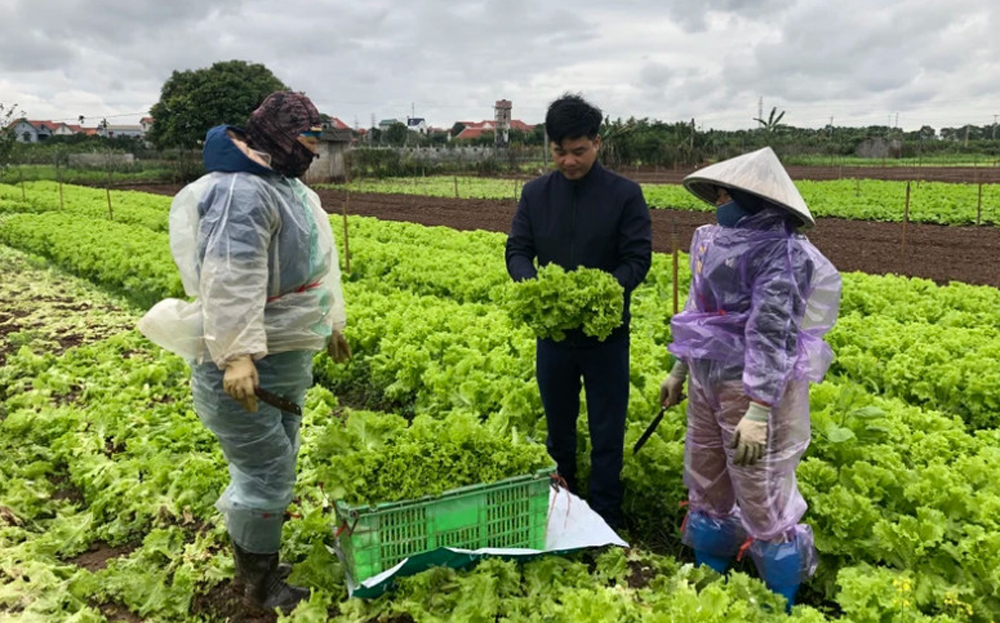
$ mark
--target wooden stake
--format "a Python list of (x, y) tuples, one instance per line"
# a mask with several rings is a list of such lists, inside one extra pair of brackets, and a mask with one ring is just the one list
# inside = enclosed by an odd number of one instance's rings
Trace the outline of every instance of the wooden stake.
[(61, 178), (61, 172), (60, 165), (57, 155), (56, 166), (57, 178), (58, 182), (59, 194), (60, 210), (64, 210), (64, 203), (63, 184)]
[(860, 179), (858, 178), (856, 178), (856, 196), (860, 196)]
[(350, 261), (349, 238), (347, 211), (349, 200), (350, 191), (345, 191), (345, 199), (342, 204), (343, 216), (344, 238), (345, 260), (345, 273), (350, 273)]
[(902, 262), (905, 270), (906, 260), (906, 236), (909, 214), (911, 190), (910, 181), (907, 181), (904, 213), (904, 217), (902, 227), (901, 256)]
[(677, 231), (678, 219), (674, 217), (673, 221), (671, 241), (672, 251), (672, 265), (673, 299), (673, 314), (676, 315), (679, 309), (678, 260), (679, 250)]
[(22, 192), (22, 200), (26, 202), (26, 193), (24, 184), (23, 171), (22, 167), (19, 164), (18, 168), (19, 172), (20, 184)]
[(106, 191), (107, 201), (109, 213), (109, 220), (113, 220), (113, 214), (112, 203), (110, 194), (111, 178), (111, 173), (110, 168), (107, 171), (107, 178)]
[(454, 178), (454, 188), (455, 198), (459, 198), (458, 182), (457, 175), (455, 175)]
[(976, 224), (978, 227), (981, 223), (982, 199), (983, 187), (983, 183), (980, 181), (978, 185), (978, 192), (977, 211)]

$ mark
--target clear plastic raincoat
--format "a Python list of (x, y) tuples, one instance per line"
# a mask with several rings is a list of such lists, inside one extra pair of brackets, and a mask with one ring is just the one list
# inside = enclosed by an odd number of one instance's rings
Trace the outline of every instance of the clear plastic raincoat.
[(241, 547), (253, 553), (277, 552), (285, 508), (292, 498), (301, 418), (260, 402), (257, 413), (250, 413), (223, 391), (222, 382), (226, 361), (249, 353), (256, 362), (261, 387), (301, 405), (312, 380), (312, 355), (326, 346), (333, 329), (341, 330), (346, 323), (337, 252), (329, 222), (317, 195), (298, 180), (281, 176), (254, 159), (233, 129), (221, 125), (208, 133), (204, 161), (210, 173), (184, 188), (173, 200), (170, 216), (170, 246), (187, 294), (195, 300), (168, 299), (157, 304), (140, 322), (140, 330), (155, 343), (188, 359), (192, 365), (192, 391), (199, 418), (218, 438), (229, 464), (231, 482), (216, 505), (225, 513), (230, 534)]

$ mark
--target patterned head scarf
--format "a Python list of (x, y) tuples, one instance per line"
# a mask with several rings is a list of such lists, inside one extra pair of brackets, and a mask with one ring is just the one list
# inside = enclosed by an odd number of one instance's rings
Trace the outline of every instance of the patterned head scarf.
[(271, 155), (271, 166), (278, 172), (288, 177), (298, 177), (303, 176), (316, 155), (297, 140), (301, 133), (311, 131), (322, 126), (320, 115), (310, 99), (303, 94), (289, 91), (279, 91), (269, 95), (251, 115), (247, 124), (247, 133), (253, 147)]

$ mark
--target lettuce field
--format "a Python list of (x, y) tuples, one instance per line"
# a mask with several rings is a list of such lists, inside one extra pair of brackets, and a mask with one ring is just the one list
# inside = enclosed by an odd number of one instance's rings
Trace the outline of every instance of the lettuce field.
[[(815, 216), (890, 222), (904, 221), (907, 182), (869, 179), (843, 179), (826, 181), (799, 180), (795, 183)], [(981, 199), (978, 184), (921, 181), (911, 183), (910, 221), (946, 225), (964, 225), (981, 224), (997, 224), (1000, 220), (1000, 184), (983, 184)], [(360, 180), (348, 184), (347, 188), (355, 192), (415, 194), (424, 196), (486, 199), (516, 199), (525, 180), (464, 177), (397, 178), (381, 180)], [(649, 207), (711, 212), (714, 208), (694, 197), (678, 184), (642, 184), (643, 191)]]
[[(674, 411), (638, 455), (627, 452), (624, 471), (629, 549), (614, 548), (519, 563), (492, 558), (466, 571), (435, 569), (401, 581), (396, 591), (374, 600), (348, 599), (342, 566), (331, 552), (334, 499), (364, 490), (378, 474), (377, 463), (396, 460), (385, 438), (490, 440), (491, 459), (509, 466), (539, 459), (529, 440), (544, 440), (544, 418), (535, 380), (533, 330), (513, 321), (502, 303), (509, 281), (503, 263), (504, 236), (350, 216), (351, 269), (344, 282), (353, 359), (345, 366), (316, 355), (316, 384), (307, 396), (296, 495), (286, 524), (283, 557), (294, 564), (291, 581), (312, 587), (313, 597), (288, 616), (244, 612), (228, 587), (234, 571), (225, 531), (213, 503), (228, 479), (216, 441), (194, 415), (185, 362), (153, 346), (133, 328), (146, 309), (162, 297), (184, 295), (169, 252), (167, 218), (170, 198), (115, 191), (112, 216), (103, 191), (66, 186), (62, 209), (52, 184), (33, 183), (25, 190), (0, 184), (0, 365), (0, 621), (315, 621), (370, 622), (505, 621), (858, 621), (995, 621), (1000, 617), (1000, 296), (996, 288), (847, 272), (840, 321), (828, 337), (837, 355), (827, 380), (811, 389), (813, 441), (798, 471), (821, 564), (789, 616), (744, 560), (727, 579), (694, 564), (679, 541), (685, 491), (681, 480), (684, 422)], [(656, 412), (659, 384), (666, 373), (672, 287), (670, 258), (657, 253), (649, 276), (633, 297), (631, 394), (625, 447), (631, 447)], [(463, 479), (463, 441), (437, 462), (431, 487)], [(405, 484), (408, 495), (428, 492), (412, 478)], [(679, 287), (685, 293), (689, 277), (683, 255)], [(343, 228), (339, 215), (331, 223), (341, 245)], [(589, 454), (584, 434), (579, 451), (583, 467)]]

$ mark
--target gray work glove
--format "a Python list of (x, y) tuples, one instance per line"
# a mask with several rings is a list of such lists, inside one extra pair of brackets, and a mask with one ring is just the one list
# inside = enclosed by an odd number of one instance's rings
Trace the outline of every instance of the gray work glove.
[(334, 329), (328, 343), (327, 354), (337, 363), (346, 363), (352, 356), (351, 350), (348, 341), (341, 331)]
[(251, 355), (242, 355), (226, 362), (223, 383), (224, 391), (243, 406), (246, 411), (254, 414), (257, 410), (257, 398), (255, 394), (255, 389), (259, 382), (258, 373)]
[(688, 372), (688, 366), (683, 362), (678, 360), (672, 368), (668, 376), (662, 383), (660, 389), (660, 402), (663, 407), (669, 408), (680, 403), (683, 398), (683, 388)]
[(762, 458), (766, 450), (768, 433), (768, 424), (771, 408), (756, 402), (750, 402), (748, 409), (736, 427), (730, 447), (736, 449), (734, 464), (742, 466), (749, 466), (754, 464)]

